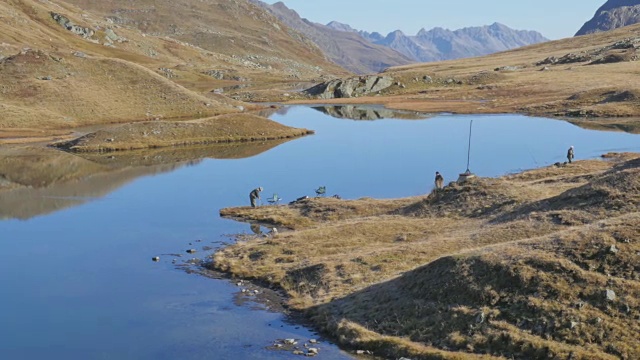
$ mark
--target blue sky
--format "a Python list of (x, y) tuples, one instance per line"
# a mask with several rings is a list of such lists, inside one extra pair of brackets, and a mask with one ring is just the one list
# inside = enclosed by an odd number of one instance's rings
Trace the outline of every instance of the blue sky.
[[(607, 0), (471, 0), (440, 0), (436, 1), (422, 0), (283, 0), (285, 4), (296, 11), (303, 17), (312, 21), (325, 24), (333, 20), (346, 23), (359, 30), (376, 31), (386, 34), (391, 31), (399, 29), (408, 34), (415, 34), (423, 27), (429, 29), (437, 26), (454, 30), (463, 27), (486, 25), (498, 22), (517, 29), (538, 31), (550, 39), (559, 39), (573, 36), (585, 22), (591, 18), (599, 7)], [(273, 0), (266, 0), (271, 4), (277, 2)]]

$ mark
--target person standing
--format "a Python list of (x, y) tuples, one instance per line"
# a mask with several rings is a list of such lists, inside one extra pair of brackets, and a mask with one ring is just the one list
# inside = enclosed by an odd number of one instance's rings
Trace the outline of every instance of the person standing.
[(250, 199), (251, 207), (256, 207), (256, 200), (259, 199), (260, 199), (260, 193), (263, 189), (262, 187), (258, 187), (250, 192)]
[(572, 161), (574, 158), (574, 146), (570, 146), (569, 150), (568, 148), (567, 157), (568, 163), (572, 163)]
[(436, 172), (435, 181), (435, 183), (436, 189), (440, 190), (443, 189), (444, 183), (444, 179), (442, 175), (438, 172)]

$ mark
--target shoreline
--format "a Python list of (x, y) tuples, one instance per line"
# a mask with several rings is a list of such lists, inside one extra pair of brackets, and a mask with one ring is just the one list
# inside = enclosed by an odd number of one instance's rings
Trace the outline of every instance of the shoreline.
[[(581, 160), (565, 166), (550, 166), (492, 178), (479, 178), (462, 185), (451, 184), (443, 191), (424, 196), (384, 200), (343, 200), (320, 198), (306, 200), (294, 205), (268, 206), (254, 209), (245, 207), (220, 209), (223, 217), (294, 229), (280, 232), (276, 236), (242, 241), (217, 251), (210, 266), (239, 278), (255, 279), (285, 291), (290, 308), (307, 316), (318, 331), (329, 334), (333, 340), (350, 349), (361, 348), (382, 356), (461, 359), (498, 356), (507, 353), (517, 356), (532, 356), (542, 349), (556, 355), (573, 353), (578, 358), (608, 358), (606, 340), (592, 344), (589, 353), (560, 340), (546, 340), (538, 334), (526, 335), (507, 319), (522, 316), (505, 305), (499, 306), (484, 295), (466, 310), (454, 310), (473, 324), (479, 313), (488, 319), (478, 339), (454, 331), (438, 336), (436, 331), (429, 342), (407, 340), (407, 336), (418, 339), (409, 325), (393, 324), (401, 338), (388, 333), (386, 319), (391, 308), (400, 318), (424, 322), (425, 330), (442, 323), (445, 328), (455, 327), (459, 320), (435, 320), (395, 304), (409, 301), (413, 296), (397, 297), (397, 291), (416, 294), (417, 281), (430, 283), (442, 281), (442, 275), (434, 278), (416, 277), (416, 273), (433, 270), (457, 273), (459, 266), (470, 261), (490, 264), (507, 270), (522, 266), (520, 262), (511, 265), (506, 259), (516, 256), (526, 262), (543, 261), (528, 248), (550, 248), (557, 237), (565, 238), (577, 247), (585, 245), (573, 234), (584, 233), (585, 238), (593, 239), (600, 231), (591, 230), (596, 223), (614, 238), (640, 224), (638, 190), (620, 194), (618, 188), (633, 189), (640, 169), (640, 154), (603, 154), (604, 160)], [(501, 330), (514, 341), (525, 343), (530, 350), (518, 350), (496, 345), (488, 333)], [(442, 299), (442, 293), (430, 287), (419, 292), (418, 298), (431, 298), (439, 306), (452, 307), (457, 301)], [(452, 288), (450, 283), (439, 285), (450, 290), (498, 280), (476, 275), (454, 281), (461, 283)], [(513, 283), (492, 284), (499, 298), (514, 298)], [(564, 264), (567, 255), (556, 249), (546, 255), (552, 263)], [(599, 280), (598, 273), (587, 272), (585, 288), (591, 290)], [(518, 291), (541, 291), (529, 284)], [(567, 297), (581, 297), (566, 289), (554, 289), (568, 293)], [(631, 249), (640, 253), (640, 245), (632, 242)], [(543, 283), (548, 270), (543, 270), (538, 276)], [(569, 304), (555, 305), (569, 313)], [(638, 350), (627, 349), (625, 353), (634, 356)], [(451, 337), (454, 332), (461, 338), (454, 343)], [(381, 324), (373, 325), (369, 321), (377, 318)], [(541, 298), (541, 306), (551, 306)], [(616, 287), (616, 293), (626, 291)], [(553, 273), (561, 278), (568, 275)], [(585, 206), (580, 199), (588, 199)]]
[[(602, 116), (569, 116), (539, 111), (520, 111), (515, 108), (478, 108), (473, 105), (490, 103), (494, 100), (483, 101), (466, 99), (452, 100), (411, 100), (412, 94), (383, 97), (365, 97), (345, 99), (333, 99), (329, 102), (320, 99), (286, 100), (270, 106), (284, 107), (289, 106), (351, 106), (376, 107), (390, 111), (439, 115), (444, 113), (464, 115), (519, 115), (533, 117), (540, 117), (567, 122), (584, 128), (605, 131), (620, 131), (632, 133), (640, 133), (640, 114), (635, 114), (620, 116), (603, 114)], [(0, 145), (8, 145), (46, 142), (53, 146), (58, 143), (71, 143), (94, 132), (122, 127), (142, 127), (146, 124), (180, 124), (180, 126), (196, 122), (205, 122), (213, 118), (201, 118), (192, 120), (178, 121), (165, 120), (153, 122), (145, 121), (95, 124), (90, 126), (97, 129), (92, 132), (79, 134), (75, 132), (76, 128), (44, 129), (16, 129), (8, 128), (0, 130)], [(115, 149), (115, 151), (174, 146), (245, 141), (278, 139), (296, 137), (301, 135), (288, 135), (286, 136), (263, 136), (254, 138), (248, 136), (237, 139), (220, 139), (213, 136), (207, 139), (197, 139), (183, 138), (159, 145), (146, 145), (142, 136), (135, 140), (144, 144), (124, 144), (122, 148)], [(261, 112), (259, 109), (245, 113), (228, 115), (242, 117)], [(314, 130), (309, 130), (304, 135), (312, 134)], [(264, 110), (270, 109), (266, 106)]]

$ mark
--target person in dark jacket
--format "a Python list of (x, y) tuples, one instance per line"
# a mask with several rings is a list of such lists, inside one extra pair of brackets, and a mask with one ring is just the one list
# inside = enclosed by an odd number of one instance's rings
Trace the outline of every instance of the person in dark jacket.
[(435, 185), (437, 190), (439, 190), (443, 189), (444, 183), (444, 179), (442, 175), (438, 172), (436, 172), (435, 181)]
[(574, 146), (572, 146), (568, 149), (567, 156), (568, 163), (572, 163), (572, 161), (574, 158)]
[(255, 208), (256, 206), (256, 200), (259, 199), (260, 199), (260, 193), (263, 189), (262, 187), (258, 187), (250, 192), (250, 200), (251, 206)]

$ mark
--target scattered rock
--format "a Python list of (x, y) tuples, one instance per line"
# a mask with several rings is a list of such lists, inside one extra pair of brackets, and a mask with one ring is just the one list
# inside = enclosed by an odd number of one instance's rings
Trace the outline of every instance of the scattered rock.
[(285, 344), (294, 345), (296, 344), (296, 340), (291, 338), (289, 339), (284, 339), (283, 343)]
[(619, 250), (615, 245), (611, 245), (608, 249), (608, 252), (614, 254), (618, 253), (619, 251)]
[(607, 289), (605, 292), (605, 297), (607, 301), (615, 301), (617, 297), (616, 298), (616, 294), (613, 290)]
[(225, 72), (221, 70), (209, 70), (202, 72), (204, 74), (219, 80), (223, 80), (225, 77)]
[(165, 68), (163, 67), (164, 68), (159, 68), (158, 71), (164, 76), (169, 79), (178, 77), (172, 69)]
[(570, 324), (570, 329), (572, 329), (576, 328), (579, 324), (579, 322), (571, 321)]
[(522, 68), (523, 67), (517, 66), (503, 66), (501, 67), (495, 68), (494, 71), (516, 71)]
[(316, 339), (311, 339), (310, 338), (309, 343), (313, 344), (317, 344), (318, 342), (318, 340)]
[(480, 312), (482, 313), (479, 313), (476, 319), (476, 323), (481, 324), (485, 322), (486, 318), (486, 316), (484, 312)]
[(84, 38), (89, 38), (93, 36), (95, 32), (92, 29), (83, 27), (76, 25), (72, 22), (66, 17), (60, 14), (51, 11), (51, 17), (59, 24), (64, 27), (68, 30)]
[(88, 56), (84, 53), (79, 51), (75, 51), (74, 53), (73, 51), (73, 55), (77, 57), (84, 58), (85, 58)]
[(109, 42), (116, 42), (121, 43), (126, 41), (128, 40), (118, 35), (111, 29), (106, 29), (105, 32), (105, 39)]
[(314, 354), (318, 354), (319, 353), (319, 349), (317, 348), (309, 348), (308, 351), (308, 353)]

